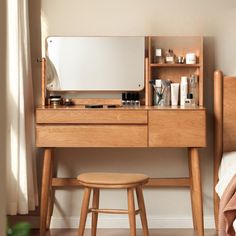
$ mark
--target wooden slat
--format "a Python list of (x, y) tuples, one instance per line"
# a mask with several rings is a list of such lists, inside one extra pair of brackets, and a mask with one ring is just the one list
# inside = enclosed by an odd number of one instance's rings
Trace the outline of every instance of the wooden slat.
[[(120, 209), (96, 209), (90, 208), (89, 211), (90, 212), (102, 213), (113, 214), (128, 214), (128, 210)], [(139, 214), (140, 210), (139, 209), (135, 211), (135, 214)]]
[[(150, 178), (148, 183), (145, 185), (143, 186), (148, 187), (188, 187), (190, 186), (190, 182), (189, 178), (185, 177), (187, 178)], [(55, 187), (66, 187), (64, 186), (71, 187), (82, 187), (79, 182), (76, 178), (53, 178), (52, 182), (52, 186)]]
[(221, 71), (215, 71), (214, 76), (214, 183), (213, 187), (214, 203), (214, 208), (215, 224), (217, 229), (218, 224), (219, 206), (219, 198), (215, 190), (215, 187), (218, 181), (218, 173), (223, 151), (223, 75)]
[(236, 150), (236, 77), (224, 77), (223, 82), (223, 151), (226, 152), (232, 151)]
[(36, 123), (41, 124), (80, 124), (147, 124), (147, 111), (129, 110), (114, 110), (82, 109), (78, 110), (72, 109), (36, 109)]
[(116, 105), (120, 106), (122, 105), (121, 100), (122, 99), (115, 99), (109, 98), (111, 99), (94, 98), (73, 98), (72, 100), (75, 105), (82, 105), (93, 104), (110, 105)]
[(41, 88), (41, 105), (44, 106), (45, 106), (46, 90), (46, 59), (44, 58), (42, 58), (41, 76), (42, 80), (41, 83), (42, 81)]

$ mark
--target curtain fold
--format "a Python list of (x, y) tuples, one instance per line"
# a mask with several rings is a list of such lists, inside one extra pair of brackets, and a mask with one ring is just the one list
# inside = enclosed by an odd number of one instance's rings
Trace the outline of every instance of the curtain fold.
[(31, 65), (30, 48), (29, 25), (28, 0), (8, 0), (7, 3), (7, 131), (7, 214), (11, 215), (22, 214), (26, 214), (30, 211), (35, 209), (38, 204), (38, 196), (36, 176), (34, 138), (34, 104)]

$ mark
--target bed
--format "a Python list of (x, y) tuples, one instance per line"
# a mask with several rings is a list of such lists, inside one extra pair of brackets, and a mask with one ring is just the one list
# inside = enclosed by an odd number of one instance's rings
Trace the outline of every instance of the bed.
[[(235, 235), (234, 230), (232, 225), (236, 215), (236, 145), (236, 77), (224, 76), (221, 71), (215, 71), (214, 76), (214, 109), (215, 131), (214, 138), (215, 136), (214, 145), (214, 188), (216, 185), (216, 191), (214, 190), (214, 207), (215, 221), (219, 231), (219, 235)], [(217, 191), (221, 197), (220, 200)], [(227, 233), (222, 231), (226, 229)]]

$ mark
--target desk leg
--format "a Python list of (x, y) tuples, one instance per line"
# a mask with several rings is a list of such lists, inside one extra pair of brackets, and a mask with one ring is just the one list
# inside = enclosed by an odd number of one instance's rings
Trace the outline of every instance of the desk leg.
[(198, 150), (197, 148), (189, 148), (189, 159), (190, 173), (191, 189), (191, 193), (192, 207), (193, 217), (194, 227), (197, 231), (197, 235), (199, 236), (203, 236), (204, 234), (203, 213), (202, 190), (201, 185), (201, 179), (200, 166)]
[(52, 161), (52, 149), (48, 148), (47, 147), (44, 151), (44, 159), (43, 164), (42, 181), (41, 197), (40, 216), (40, 236), (45, 236), (46, 234), (46, 226), (47, 220), (48, 204), (49, 196), (51, 185), (52, 177), (51, 179)]
[[(49, 186), (49, 194), (48, 207), (47, 214), (46, 229), (49, 229), (50, 228), (51, 218), (53, 211), (55, 195), (55, 190), (53, 189), (51, 183)], [(54, 159), (53, 150), (51, 154), (52, 156), (50, 172), (50, 178), (52, 179), (54, 175)]]

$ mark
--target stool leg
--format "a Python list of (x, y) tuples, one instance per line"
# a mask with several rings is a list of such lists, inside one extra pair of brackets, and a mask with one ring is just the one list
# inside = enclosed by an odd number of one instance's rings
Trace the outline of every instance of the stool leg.
[(79, 227), (78, 236), (83, 236), (85, 228), (85, 225), (87, 217), (89, 204), (91, 189), (91, 188), (86, 187), (88, 188), (85, 188), (83, 200), (82, 205), (80, 218), (80, 222)]
[(140, 186), (136, 187), (136, 191), (138, 204), (140, 211), (140, 215), (143, 231), (143, 235), (145, 236), (149, 236), (148, 225), (146, 216), (146, 212), (144, 200), (142, 188), (143, 187)]
[(129, 188), (127, 189), (128, 201), (128, 211), (130, 227), (130, 236), (136, 236), (136, 225), (135, 212), (134, 195), (133, 188)]
[[(92, 212), (92, 225), (91, 234), (92, 236), (96, 236), (97, 224), (98, 217), (98, 213), (96, 212)], [(93, 197), (92, 208), (98, 209), (99, 207), (99, 190), (98, 188), (94, 188), (93, 191)]]

